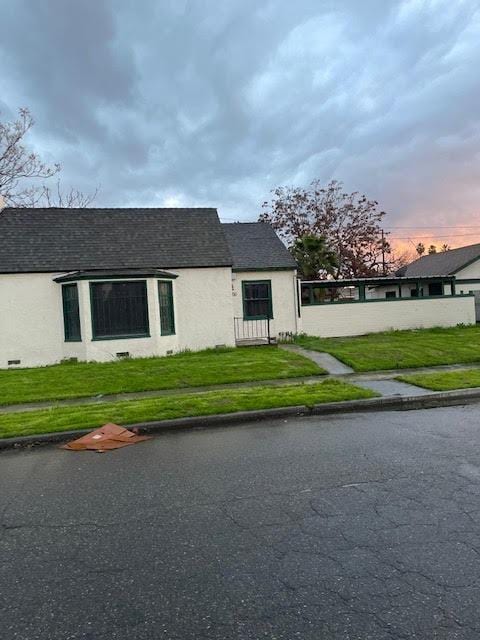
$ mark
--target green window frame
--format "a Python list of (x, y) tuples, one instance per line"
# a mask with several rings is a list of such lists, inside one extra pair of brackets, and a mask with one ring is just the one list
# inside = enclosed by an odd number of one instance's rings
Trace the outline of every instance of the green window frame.
[(92, 340), (105, 340), (139, 338), (150, 337), (147, 285), (145, 280), (134, 280), (128, 281), (115, 280), (109, 281), (90, 282), (90, 292), (92, 335)]
[(158, 281), (158, 291), (160, 315), (160, 327), (162, 336), (175, 335), (175, 317), (174, 313), (173, 290), (172, 281)]
[(64, 336), (65, 342), (81, 342), (81, 329), (79, 307), (78, 287), (76, 283), (62, 285), (62, 296), (64, 327)]
[(271, 280), (256, 280), (252, 281), (242, 281), (242, 292), (244, 320), (252, 320), (269, 318), (273, 320), (273, 310), (272, 299)]

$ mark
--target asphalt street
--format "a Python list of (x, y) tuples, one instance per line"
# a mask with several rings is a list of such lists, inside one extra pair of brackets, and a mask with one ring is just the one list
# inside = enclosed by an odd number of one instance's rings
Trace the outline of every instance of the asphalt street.
[(144, 443), (110, 453), (68, 452), (52, 446), (0, 453), (0, 639), (5, 640), (89, 640), (316, 639), (479, 639), (480, 629), (480, 407), (468, 407), (271, 421), (261, 424), (166, 433)]

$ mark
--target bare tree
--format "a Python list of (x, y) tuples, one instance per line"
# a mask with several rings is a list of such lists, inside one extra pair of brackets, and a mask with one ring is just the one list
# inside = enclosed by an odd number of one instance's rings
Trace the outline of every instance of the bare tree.
[(44, 179), (51, 177), (60, 171), (60, 164), (55, 164), (51, 166), (43, 162), (36, 153), (28, 150), (23, 143), (23, 139), (34, 124), (33, 119), (28, 109), (21, 108), (17, 120), (0, 124), (0, 192), (9, 205), (23, 206), (31, 201), (37, 188), (29, 184), (31, 180), (39, 178)]
[(50, 207), (73, 208), (86, 208), (94, 201), (98, 193), (98, 187), (91, 193), (86, 194), (72, 187), (68, 190), (63, 190), (59, 179), (57, 181), (55, 188), (43, 185), (39, 192), (37, 202), (42, 202), (41, 206)]
[(296, 240), (307, 235), (323, 237), (330, 248), (336, 252), (338, 265), (335, 272), (335, 277), (362, 277), (385, 274), (399, 268), (399, 258), (394, 256), (392, 248), (380, 225), (385, 213), (378, 210), (378, 203), (357, 192), (344, 193), (342, 182), (332, 181), (324, 187), (317, 181), (313, 181), (308, 188), (292, 187), (280, 187), (274, 190), (271, 202), (265, 202), (259, 219), (272, 225), (290, 247)]
[(54, 188), (42, 181), (50, 179), (61, 171), (61, 166), (57, 163), (51, 165), (43, 161), (37, 153), (29, 150), (25, 144), (25, 138), (34, 124), (33, 118), (28, 108), (21, 108), (16, 120), (4, 123), (0, 122), (0, 194), (8, 206), (27, 207), (76, 207), (81, 208), (89, 206), (95, 198), (98, 192), (98, 187), (92, 194), (85, 194), (78, 190), (73, 188), (63, 192), (59, 179)]

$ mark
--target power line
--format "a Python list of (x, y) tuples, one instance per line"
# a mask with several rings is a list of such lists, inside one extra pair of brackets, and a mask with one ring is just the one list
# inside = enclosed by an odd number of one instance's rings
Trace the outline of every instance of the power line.
[(415, 234), (411, 234), (411, 236), (405, 237), (389, 236), (389, 240), (410, 240), (412, 237), (417, 240), (420, 239), (446, 239), (450, 238), (471, 237), (480, 237), (480, 232), (475, 234), (460, 234), (440, 235), (434, 234), (422, 236), (418, 236)]
[(446, 225), (440, 226), (442, 225), (420, 226), (387, 226), (386, 229), (397, 230), (404, 229), (409, 230), (424, 229), (422, 230), (435, 229), (447, 229), (451, 228), (456, 229), (454, 228), (469, 229), (480, 229), (480, 225), (465, 225), (459, 224), (457, 225)]
[[(459, 238), (463, 238), (466, 236), (416, 236), (412, 235), (410, 236), (401, 237), (395, 236), (389, 236), (388, 240), (416, 240), (414, 241), (421, 240), (446, 240)], [(480, 234), (472, 234), (471, 238), (472, 237), (476, 238), (480, 238)]]

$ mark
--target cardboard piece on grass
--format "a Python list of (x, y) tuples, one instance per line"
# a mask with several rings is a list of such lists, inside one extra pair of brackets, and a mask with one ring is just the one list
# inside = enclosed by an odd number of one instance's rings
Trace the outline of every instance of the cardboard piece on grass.
[(74, 451), (87, 450), (98, 451), (100, 452), (120, 448), (150, 439), (152, 436), (140, 436), (126, 429), (115, 424), (109, 423), (79, 438), (61, 446), (61, 448)]

